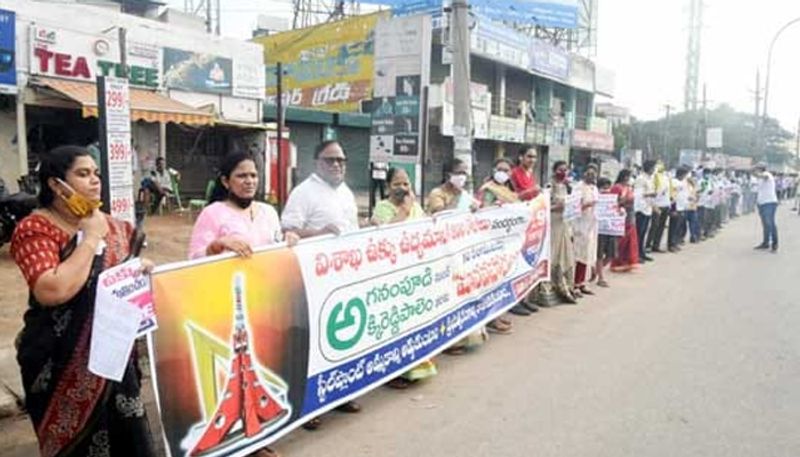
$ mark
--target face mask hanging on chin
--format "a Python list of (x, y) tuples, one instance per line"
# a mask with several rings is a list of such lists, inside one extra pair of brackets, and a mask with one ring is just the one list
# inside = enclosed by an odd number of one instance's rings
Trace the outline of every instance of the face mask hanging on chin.
[(84, 197), (78, 193), (64, 181), (59, 179), (58, 182), (70, 192), (69, 197), (62, 193), (58, 195), (65, 203), (69, 211), (75, 216), (81, 218), (85, 218), (92, 214), (95, 209), (99, 209), (102, 205), (102, 201), (92, 201)]

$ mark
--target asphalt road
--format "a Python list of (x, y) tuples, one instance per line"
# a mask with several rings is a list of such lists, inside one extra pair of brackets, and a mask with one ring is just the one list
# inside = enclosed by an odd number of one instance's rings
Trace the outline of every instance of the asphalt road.
[(440, 375), (430, 382), (402, 392), (382, 389), (363, 398), (364, 411), (358, 415), (331, 414), (318, 432), (295, 432), (275, 446), (288, 457), (325, 456), (542, 456), (574, 457), (727, 456), (800, 456), (800, 301), (797, 296), (800, 284), (800, 218), (782, 206), (778, 213), (783, 245), (778, 255), (751, 250), (760, 241), (757, 215), (731, 221), (719, 236), (700, 245), (687, 247), (681, 254), (659, 254), (656, 262), (632, 274), (610, 276), (612, 287), (576, 305), (544, 310), (534, 317), (516, 319), (514, 335), (496, 336), (476, 353), (459, 357), (439, 356)]
[[(275, 445), (284, 457), (433, 456), (641, 457), (662, 456), (789, 457), (800, 456), (800, 311), (797, 291), (800, 284), (800, 218), (783, 207), (778, 211), (782, 243), (779, 254), (752, 251), (760, 235), (756, 215), (733, 220), (718, 237), (700, 245), (687, 247), (681, 254), (660, 254), (655, 262), (632, 274), (610, 276), (611, 287), (572, 306), (557, 307), (528, 318), (515, 318), (515, 334), (495, 337), (475, 353), (459, 357), (440, 356), (438, 377), (403, 392), (382, 388), (362, 398), (363, 412), (356, 415), (328, 414), (320, 431), (296, 431)], [(0, 423), (0, 456), (27, 456), (36, 451), (29, 424), (20, 418)]]

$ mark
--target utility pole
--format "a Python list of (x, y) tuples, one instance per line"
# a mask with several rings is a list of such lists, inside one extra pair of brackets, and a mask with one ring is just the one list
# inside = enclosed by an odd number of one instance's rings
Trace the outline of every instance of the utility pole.
[(277, 195), (279, 208), (283, 208), (286, 202), (283, 198), (284, 192), (288, 187), (283, 178), (287, 168), (284, 164), (286, 163), (284, 156), (282, 141), (282, 134), (284, 123), (283, 100), (283, 84), (282, 79), (283, 75), (282, 62), (277, 62), (276, 67), (276, 102), (277, 140), (276, 144), (278, 161), (277, 188)]
[(664, 105), (666, 112), (666, 118), (664, 126), (663, 139), (662, 159), (669, 161), (668, 146), (669, 128), (670, 118), (672, 106), (668, 104)]
[(798, 126), (796, 136), (796, 155), (799, 160), (800, 158), (800, 120), (798, 120)]
[(755, 112), (754, 125), (755, 139), (754, 144), (756, 151), (760, 152), (762, 147), (761, 120), (760, 116), (761, 96), (760, 69), (757, 69), (756, 78), (755, 105)]
[(470, 68), (470, 33), (468, 21), (469, 6), (466, 0), (453, 0), (451, 5), (452, 13), (452, 22), (451, 29), (453, 49), (453, 57), (452, 68), (454, 99), (454, 119), (453, 134), (454, 146), (453, 157), (468, 163), (468, 169), (474, 171), (474, 164), (472, 146), (472, 136), (470, 90), (471, 73)]
[(212, 9), (211, 0), (205, 0), (206, 14), (206, 25), (207, 33), (212, 33)]
[(118, 29), (118, 35), (120, 58), (120, 62), (122, 78), (127, 80), (129, 75), (129, 71), (127, 63), (127, 32), (126, 28), (120, 26)]
[[(216, 17), (215, 32), (217, 36), (221, 36), (221, 8), (220, 4), (221, 2), (220, 0), (216, 0)], [(208, 0), (209, 2), (212, 0)]]
[(705, 83), (703, 84), (702, 103), (702, 109), (703, 113), (701, 133), (702, 144), (703, 146), (703, 152), (706, 148), (706, 139), (708, 122), (707, 101), (707, 88)]
[(689, 34), (686, 58), (686, 69), (684, 93), (684, 111), (697, 111), (698, 86), (700, 67), (701, 40), (703, 25), (703, 0), (689, 0), (690, 4), (689, 30)]

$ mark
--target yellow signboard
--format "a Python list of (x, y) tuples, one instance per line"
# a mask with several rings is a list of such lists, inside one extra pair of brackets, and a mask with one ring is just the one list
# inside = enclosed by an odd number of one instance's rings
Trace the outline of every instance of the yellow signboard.
[(266, 66), (267, 103), (275, 103), (277, 81), (275, 65), (279, 62), (283, 64), (283, 97), (287, 106), (297, 106), (334, 111), (359, 111), (361, 101), (372, 97), (373, 75), (374, 31), (378, 18), (389, 13), (381, 12), (372, 14), (254, 39), (253, 41), (263, 46)]

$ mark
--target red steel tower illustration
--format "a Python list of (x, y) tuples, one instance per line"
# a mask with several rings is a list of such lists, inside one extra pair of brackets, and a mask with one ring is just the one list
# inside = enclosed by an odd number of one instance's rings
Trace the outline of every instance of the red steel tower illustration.
[[(193, 456), (200, 455), (223, 443), (234, 434), (239, 435), (243, 432), (245, 438), (253, 436), (288, 413), (287, 409), (276, 400), (266, 389), (263, 382), (259, 379), (253, 366), (249, 346), (249, 337), (245, 320), (244, 279), (240, 272), (234, 276), (233, 292), (235, 300), (235, 325), (232, 337), (233, 356), (225, 390), (214, 415), (208, 422), (202, 436), (189, 454)], [(241, 420), (242, 430), (232, 433), (232, 427)]]

